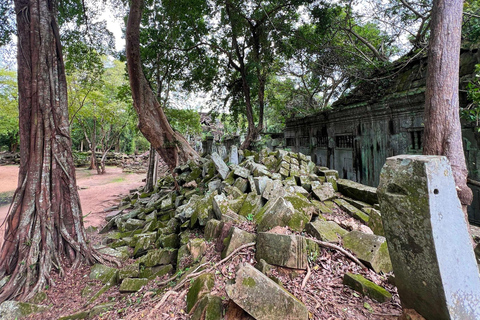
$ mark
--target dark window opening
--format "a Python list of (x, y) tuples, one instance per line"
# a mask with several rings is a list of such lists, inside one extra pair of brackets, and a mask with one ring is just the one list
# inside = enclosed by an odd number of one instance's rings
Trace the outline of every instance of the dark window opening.
[(295, 138), (286, 138), (286, 145), (289, 146), (295, 146)]
[(409, 130), (410, 136), (410, 149), (413, 150), (418, 151), (422, 150), (423, 147), (422, 143), (423, 135), (423, 129), (415, 129), (410, 131)]
[(336, 147), (339, 148), (353, 148), (353, 144), (354, 140), (353, 135), (344, 135), (340, 136), (336, 136)]
[(305, 137), (301, 137), (300, 140), (300, 146), (305, 147), (309, 146), (309, 137), (307, 136), (303, 136)]
[(326, 127), (322, 127), (321, 131), (317, 131), (316, 141), (317, 147), (326, 148), (327, 148), (328, 144), (328, 136), (327, 129)]
[(396, 134), (395, 133), (393, 120), (389, 120), (389, 131), (390, 135)]

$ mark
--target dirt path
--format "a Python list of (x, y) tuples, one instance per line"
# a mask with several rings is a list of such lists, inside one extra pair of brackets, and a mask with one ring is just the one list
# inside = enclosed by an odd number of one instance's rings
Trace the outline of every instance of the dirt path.
[[(142, 179), (145, 179), (145, 174), (123, 173), (121, 168), (115, 167), (107, 167), (107, 173), (103, 175), (99, 175), (94, 171), (81, 168), (76, 170), (77, 184), (80, 188), (79, 192), (83, 214), (85, 215), (84, 222), (86, 227), (91, 226), (97, 227), (104, 224), (105, 209), (113, 206), (119, 203), (120, 199), (128, 194), (131, 189), (137, 188), (143, 184)], [(0, 166), (0, 193), (7, 192), (13, 192), (17, 186), (18, 166)], [(0, 222), (3, 222), (7, 214), (9, 205), (0, 206)], [(3, 243), (4, 227), (0, 227), (0, 243)]]

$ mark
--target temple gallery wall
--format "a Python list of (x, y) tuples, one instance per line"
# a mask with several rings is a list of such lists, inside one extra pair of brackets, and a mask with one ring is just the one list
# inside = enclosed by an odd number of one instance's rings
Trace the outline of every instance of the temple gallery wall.
[[(377, 75), (378, 80), (360, 84), (351, 92), (333, 105), (333, 109), (304, 118), (288, 120), (284, 135), (286, 146), (293, 151), (310, 155), (316, 164), (338, 170), (341, 177), (372, 186), (378, 186), (381, 170), (387, 157), (403, 154), (420, 154), (422, 149), (424, 98), (427, 63), (427, 59), (423, 57), (398, 65), (387, 72)], [(480, 180), (480, 136), (473, 124), (463, 123), (463, 143), (471, 180)], [(460, 107), (468, 106), (466, 87), (474, 75), (475, 65), (480, 63), (480, 52), (476, 50), (463, 50), (460, 57)], [(474, 195), (474, 201), (469, 210), (469, 219), (476, 224), (480, 224), (480, 187), (471, 185)]]

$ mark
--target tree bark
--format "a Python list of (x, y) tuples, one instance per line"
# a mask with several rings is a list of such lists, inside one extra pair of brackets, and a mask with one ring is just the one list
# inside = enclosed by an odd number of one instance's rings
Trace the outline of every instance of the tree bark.
[(156, 151), (151, 144), (149, 154), (149, 163), (147, 172), (145, 188), (144, 192), (152, 192), (154, 189), (156, 183), (157, 177), (157, 162)]
[(134, 106), (139, 118), (139, 122), (138, 127), (147, 140), (151, 143), (172, 171), (178, 165), (192, 159), (196, 159), (200, 157), (188, 143), (183, 136), (173, 130), (168, 121), (163, 110), (160, 105), (143, 72), (140, 54), (140, 44), (139, 29), (142, 15), (143, 5), (143, 0), (133, 0), (131, 4), (126, 33), (126, 48), (127, 62), (130, 84)]
[(459, 64), (463, 0), (435, 0), (433, 4), (431, 36), (428, 57), (428, 68), (426, 88), (424, 146), (423, 153), (427, 155), (444, 155), (449, 159), (457, 189), (457, 193), (467, 219), (467, 207), (472, 201), (473, 197), (472, 192), (467, 185), (468, 171), (466, 165), (462, 142), (461, 127), (459, 113)]
[(20, 145), (21, 162), (19, 172), (18, 185), (6, 222), (5, 238), (0, 254), (0, 277), (11, 275), (10, 279), (0, 292), (0, 301), (13, 298), (28, 299), (49, 284), (52, 267), (63, 273), (63, 269), (68, 266), (76, 267), (83, 263), (93, 263), (103, 259), (88, 243), (82, 219), (82, 213), (76, 183), (69, 128), (66, 81), (55, 10), (51, 0), (15, 0), (15, 10), (17, 15), (18, 54), (17, 59), (18, 69)]

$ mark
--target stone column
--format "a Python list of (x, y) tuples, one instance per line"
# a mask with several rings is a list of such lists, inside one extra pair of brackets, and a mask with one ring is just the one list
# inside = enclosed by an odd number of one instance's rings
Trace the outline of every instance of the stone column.
[(377, 191), (382, 213), (382, 218), (398, 291), (404, 308), (414, 309), (428, 320), (455, 319), (480, 319), (480, 278), (467, 226), (456, 191), (451, 169), (446, 157), (438, 156), (422, 156), (402, 155), (389, 158), (382, 170), (379, 187)]

